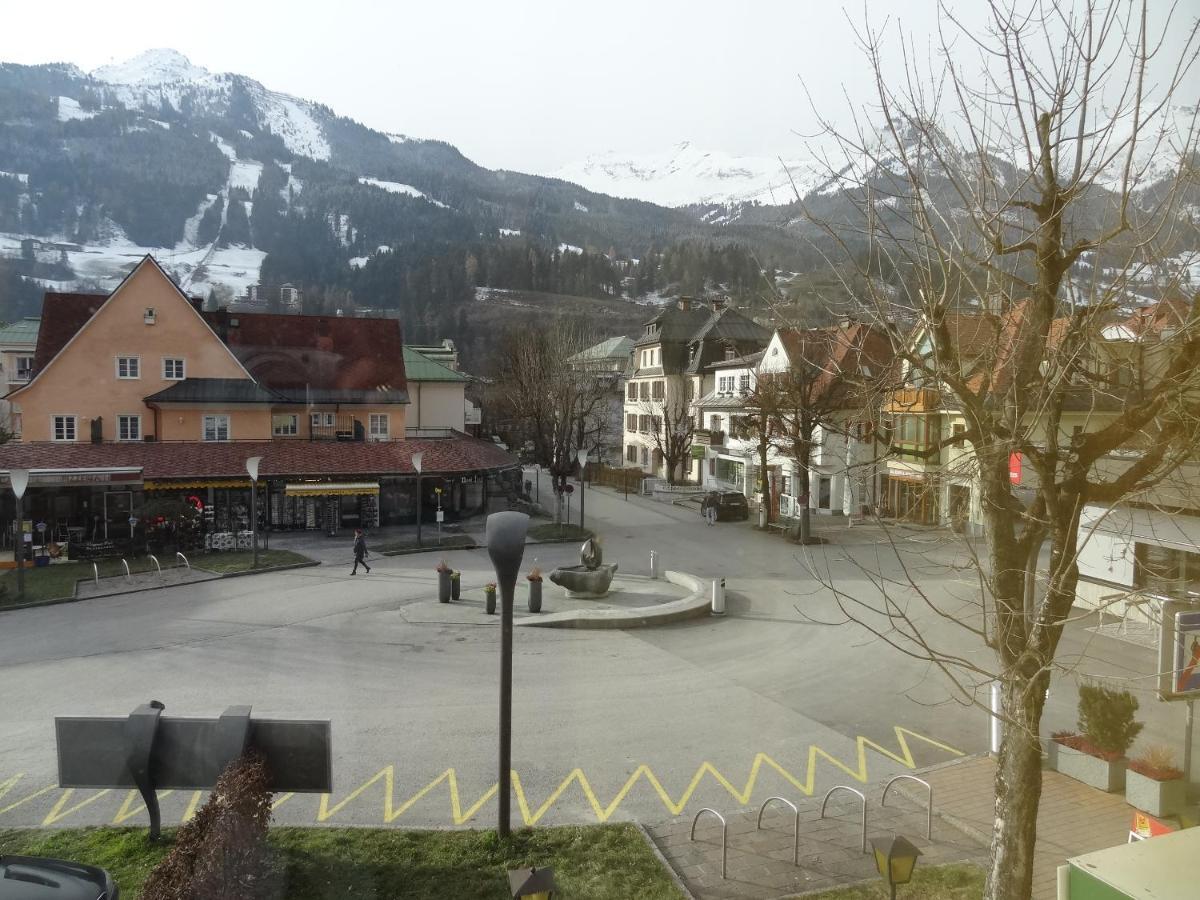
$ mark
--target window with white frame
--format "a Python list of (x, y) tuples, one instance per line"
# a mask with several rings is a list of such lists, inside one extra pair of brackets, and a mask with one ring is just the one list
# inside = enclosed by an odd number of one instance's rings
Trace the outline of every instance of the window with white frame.
[(636, 401), (638, 398), (638, 386), (636, 382), (629, 382), (627, 386), (627, 399), (631, 401)]
[(141, 416), (132, 414), (122, 414), (117, 416), (117, 436), (119, 441), (138, 441), (142, 439), (141, 424)]
[(185, 377), (185, 360), (181, 358), (163, 358), (163, 378), (166, 380), (183, 380)]
[(646, 447), (641, 447), (641, 464), (645, 466), (649, 465), (650, 457), (649, 449)]
[(634, 414), (627, 414), (626, 419), (626, 430), (632, 432), (637, 430), (637, 425), (638, 417)]
[(744, 394), (750, 390), (750, 376), (747, 372), (739, 376), (739, 391)]
[(333, 412), (315, 412), (310, 414), (310, 423), (312, 428), (332, 428), (335, 423), (335, 417)]
[(298, 434), (298, 415), (294, 414), (276, 414), (272, 416), (272, 431), (274, 436), (294, 436)]
[(390, 414), (371, 413), (369, 417), (369, 435), (373, 440), (385, 439), (389, 437), (389, 432)]
[(652, 399), (662, 401), (665, 397), (665, 382), (661, 380), (652, 382)]
[(116, 373), (118, 378), (123, 379), (140, 379), (140, 357), (134, 356), (119, 356), (116, 360)]
[(640, 399), (644, 401), (649, 399), (649, 382), (641, 382), (639, 387)]
[(637, 446), (631, 444), (626, 447), (626, 461), (633, 463), (636, 463), (638, 459), (638, 450)]
[(203, 440), (209, 442), (220, 442), (230, 440), (230, 423), (228, 415), (204, 415), (203, 420)]
[(23, 382), (27, 382), (32, 378), (33, 357), (29, 356), (22, 356), (15, 359), (16, 381)]
[(52, 435), (54, 441), (75, 441), (77, 438), (77, 417), (73, 415), (56, 415), (52, 417)]

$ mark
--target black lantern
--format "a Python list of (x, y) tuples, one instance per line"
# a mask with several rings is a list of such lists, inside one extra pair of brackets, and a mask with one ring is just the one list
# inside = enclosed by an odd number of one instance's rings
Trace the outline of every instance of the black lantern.
[(527, 900), (553, 900), (556, 892), (556, 886), (551, 868), (532, 868), (513, 870), (508, 872), (510, 888), (512, 898), (527, 898)]
[(908, 883), (911, 879), (917, 859), (921, 854), (918, 848), (903, 836), (894, 835), (890, 838), (875, 838), (871, 840), (877, 871), (889, 886), (892, 900), (896, 898), (896, 886)]

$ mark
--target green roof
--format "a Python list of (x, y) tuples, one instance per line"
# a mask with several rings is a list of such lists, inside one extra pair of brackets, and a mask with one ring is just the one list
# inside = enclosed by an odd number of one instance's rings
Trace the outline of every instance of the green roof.
[(36, 345), (40, 326), (40, 317), (26, 317), (10, 324), (0, 327), (0, 344), (14, 344), (27, 343), (31, 345)]
[(405, 376), (408, 382), (466, 382), (471, 380), (470, 376), (450, 369), (409, 346), (404, 346), (403, 351), (404, 358)]
[(627, 336), (618, 336), (604, 341), (580, 352), (569, 358), (568, 362), (608, 359), (627, 359), (632, 351), (634, 342)]

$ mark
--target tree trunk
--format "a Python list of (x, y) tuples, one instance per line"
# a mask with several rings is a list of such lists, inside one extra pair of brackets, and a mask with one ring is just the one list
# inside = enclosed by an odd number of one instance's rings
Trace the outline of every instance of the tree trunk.
[(1028, 900), (1032, 895), (1032, 878), (1038, 807), (1042, 789), (1042, 763), (1039, 731), (1045, 688), (1040, 677), (1031, 681), (1022, 675), (1005, 679), (1002, 690), (1002, 707), (1007, 719), (997, 761), (995, 780), (995, 810), (989, 867), (983, 900)]

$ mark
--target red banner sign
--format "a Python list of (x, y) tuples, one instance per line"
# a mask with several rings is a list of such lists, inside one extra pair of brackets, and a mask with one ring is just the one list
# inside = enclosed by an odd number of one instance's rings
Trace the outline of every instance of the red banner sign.
[(1009, 468), (1010, 482), (1013, 484), (1020, 484), (1022, 472), (1022, 455), (1019, 453), (1011, 453), (1009, 461)]

